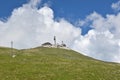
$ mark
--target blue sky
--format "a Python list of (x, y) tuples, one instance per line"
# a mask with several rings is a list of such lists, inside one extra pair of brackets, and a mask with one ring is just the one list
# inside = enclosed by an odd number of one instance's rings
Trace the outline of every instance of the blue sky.
[(1, 0), (0, 3), (0, 18), (4, 18), (9, 17), (14, 9), (15, 8), (17, 8), (21, 6), (28, 1), (26, 0), (19, 0), (21, 1), (15, 0)]
[[(91, 0), (93, 1), (87, 0), (42, 0), (40, 6), (42, 6), (46, 4), (53, 9), (54, 13), (54, 17), (56, 20), (60, 18), (64, 18), (70, 22), (74, 25), (78, 22), (76, 21), (86, 18), (86, 16), (95, 11), (99, 13), (103, 16), (105, 17), (107, 13), (108, 14), (113, 14), (114, 12), (111, 8), (111, 6), (110, 5), (118, 0)], [(28, 0), (18, 0), (20, 1), (16, 0), (1, 0), (0, 3), (0, 17), (1, 19), (5, 19), (9, 17), (14, 9), (19, 7), (28, 2)], [(83, 28), (82, 29), (82, 35), (84, 35), (89, 31), (87, 30), (92, 29), (88, 26)]]
[(14, 43), (14, 48), (21, 49), (36, 47), (45, 42), (49, 42), (53, 43), (53, 38), (55, 35), (57, 39), (57, 43), (61, 44), (61, 41), (65, 41), (64, 42), (68, 47), (85, 55), (98, 59), (106, 61), (115, 62), (119, 62), (120, 64), (120, 35), (119, 37), (120, 31), (120, 0), (40, 0), (10, 0), (1, 0), (0, 3), (0, 38), (1, 36), (0, 42), (0, 46), (3, 46), (10, 47), (10, 43), (12, 40), (15, 44)]
[[(84, 19), (86, 16), (95, 11), (103, 15), (104, 16), (106, 16), (106, 14), (111, 14), (115, 12), (112, 10), (110, 5), (118, 0), (91, 0), (93, 1), (89, 0), (42, 0), (41, 4), (42, 4), (41, 6), (45, 4), (46, 3), (54, 10), (55, 18), (64, 18), (70, 21), (70, 22), (74, 24), (74, 22), (80, 19)], [(17, 8), (28, 2), (28, 0), (18, 0), (20, 1), (16, 0), (1, 0), (0, 3), (0, 18), (5, 18), (10, 16), (12, 11), (16, 8)]]
[(107, 13), (113, 13), (113, 12), (110, 6), (115, 0), (106, 0), (108, 1), (104, 0), (105, 1), (99, 0), (91, 0), (93, 1), (87, 0), (63, 0), (65, 1), (57, 0), (53, 0), (51, 7), (52, 7), (55, 12), (55, 16), (57, 17), (58, 16), (67, 18), (68, 20), (72, 20), (69, 18), (75, 19), (73, 20), (82, 19), (86, 17), (86, 15), (88, 15), (94, 11), (95, 11), (105, 16)]

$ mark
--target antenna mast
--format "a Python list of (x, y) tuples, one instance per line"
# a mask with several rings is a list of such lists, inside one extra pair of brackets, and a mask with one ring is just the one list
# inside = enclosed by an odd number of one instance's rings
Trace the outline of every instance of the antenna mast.
[(11, 54), (13, 54), (13, 41), (11, 41)]
[(54, 44), (56, 48), (56, 36), (54, 36)]

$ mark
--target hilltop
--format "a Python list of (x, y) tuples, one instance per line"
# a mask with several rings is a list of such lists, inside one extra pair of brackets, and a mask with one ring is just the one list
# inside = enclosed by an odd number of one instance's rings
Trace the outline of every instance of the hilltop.
[[(59, 48), (49, 48), (37, 47), (39, 48), (26, 49), (22, 50), (18, 50), (14, 49), (12, 54), (10, 48), (0, 48), (0, 79), (3, 80), (120, 80), (120, 64), (107, 62), (100, 61), (83, 55), (74, 51), (70, 50), (63, 49)], [(13, 54), (17, 56), (13, 58), (12, 56)]]

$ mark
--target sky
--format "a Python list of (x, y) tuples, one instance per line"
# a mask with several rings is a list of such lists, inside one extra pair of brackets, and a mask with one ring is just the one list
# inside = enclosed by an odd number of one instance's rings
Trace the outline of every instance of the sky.
[(18, 0), (1, 0), (0, 3), (0, 46), (10, 47), (10, 42), (13, 41), (14, 43), (14, 48), (20, 49), (37, 47), (38, 46), (45, 42), (49, 42), (54, 43), (53, 38), (55, 35), (57, 39), (57, 43), (61, 44), (62, 40), (70, 48), (83, 54), (100, 60), (112, 62), (119, 62), (120, 64), (120, 35), (119, 37), (120, 31), (120, 22), (119, 24), (120, 18), (120, 0), (91, 0), (93, 1), (87, 0)]

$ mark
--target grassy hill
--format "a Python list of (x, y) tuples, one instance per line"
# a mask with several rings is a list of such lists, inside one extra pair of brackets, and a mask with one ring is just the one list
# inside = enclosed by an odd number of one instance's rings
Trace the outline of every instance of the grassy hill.
[(53, 48), (38, 48), (22, 50), (18, 50), (14, 49), (14, 54), (17, 56), (14, 58), (12, 57), (13, 53), (11, 53), (11, 49), (7, 48), (0, 48), (0, 80), (120, 80), (120, 64), (112, 63), (105, 62), (93, 59), (89, 57), (84, 56), (74, 51), (70, 50), (61, 49)]

